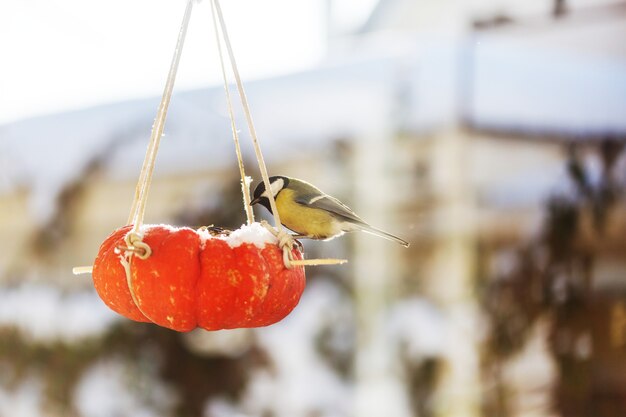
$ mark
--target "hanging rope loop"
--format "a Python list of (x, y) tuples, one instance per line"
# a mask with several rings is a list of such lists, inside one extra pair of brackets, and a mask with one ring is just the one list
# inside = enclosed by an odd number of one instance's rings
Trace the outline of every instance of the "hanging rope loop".
[(151, 251), (148, 245), (144, 244), (142, 241), (133, 239), (132, 237), (128, 238), (134, 233), (130, 232), (125, 238), (126, 243), (134, 242), (133, 244), (141, 243), (147, 248), (146, 255), (148, 255), (144, 258), (131, 250), (126, 250), (120, 259), (120, 263), (124, 269), (126, 279), (126, 283), (132, 300), (134, 304), (141, 313), (152, 322), (154, 321), (141, 306), (141, 302), (134, 291), (133, 278), (131, 267), (133, 259), (133, 255), (145, 260), (150, 256)]
[(188, 0), (178, 37), (175, 51), (172, 60), (166, 83), (155, 121), (152, 128), (150, 140), (135, 192), (135, 197), (131, 209), (128, 224), (133, 224), (133, 233), (139, 233), (143, 222), (149, 190), (154, 170), (156, 158), (160, 143), (161, 138), (163, 134), (167, 112), (171, 98), (176, 76), (193, 7), (194, 0)]
[(143, 224), (147, 200), (161, 138), (163, 134), (167, 112), (171, 98), (174, 85), (193, 6), (194, 0), (188, 0), (178, 37), (175, 51), (172, 60), (166, 83), (155, 121), (153, 125), (149, 142), (137, 185), (127, 224), (133, 224), (132, 230), (126, 237), (127, 248), (120, 248), (130, 256), (134, 255), (145, 260), (151, 255), (152, 251), (150, 247), (142, 241), (141, 228)]
[(127, 247), (123, 248), (117, 248), (125, 252), (129, 252), (141, 259), (144, 260), (148, 259), (151, 255), (152, 251), (149, 245), (142, 241), (143, 236), (132, 231), (126, 235), (125, 240)]
[(239, 138), (237, 127), (236, 125), (228, 79), (225, 66), (222, 48), (214, 4), (211, 0), (212, 19), (213, 21), (214, 32), (219, 58), (220, 66), (223, 80), (223, 84), (231, 127), (232, 134), (241, 178), (241, 184), (244, 208), (246, 214), (248, 226), (254, 222), (254, 214), (250, 204), (251, 200), (249, 186), (251, 178), (246, 176)]
[[(233, 50), (227, 30), (220, 5), (219, 0), (212, 0), (213, 10), (217, 17), (221, 28), (221, 33), (226, 47), (242, 105), (248, 127), (253, 144), (258, 165), (265, 185), (267, 190), (271, 190), (268, 172), (261, 150), (256, 131), (252, 118), (250, 109), (244, 88), (236, 62)], [(283, 228), (280, 220), (280, 216), (277, 209), (274, 197), (270, 194), (269, 199), (272, 210), (275, 226), (280, 232)]]

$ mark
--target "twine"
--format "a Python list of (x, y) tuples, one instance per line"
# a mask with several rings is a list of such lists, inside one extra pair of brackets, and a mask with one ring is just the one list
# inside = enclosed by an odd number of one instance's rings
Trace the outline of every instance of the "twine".
[(152, 131), (148, 147), (136, 189), (135, 197), (131, 211), (131, 215), (133, 226), (133, 232), (138, 234), (143, 222), (148, 194), (150, 187), (155, 164), (156, 157), (159, 147), (165, 124), (166, 117), (173, 89), (187, 30), (193, 7), (194, 0), (189, 0), (186, 7), (173, 58), (171, 64), (166, 83)]
[(248, 177), (246, 176), (239, 138), (235, 120), (230, 92), (228, 79), (225, 68), (224, 60), (216, 16), (215, 6), (211, 0), (212, 17), (215, 37), (218, 52), (226, 99), (227, 106), (231, 125), (231, 129), (240, 173), (244, 208), (246, 214), (248, 226), (255, 221), (251, 203)]
[(288, 233), (285, 229), (277, 230), (264, 220), (259, 223), (264, 227), (278, 239), (278, 246), (282, 249), (283, 255), (283, 261), (287, 269), (291, 269), (295, 266), (305, 266), (328, 265), (332, 265), (343, 264), (347, 262), (347, 260), (330, 258), (320, 259), (298, 260), (293, 258), (293, 249), (298, 246), (294, 236)]
[[(268, 172), (262, 153), (246, 95), (244, 88), (236, 62), (232, 47), (220, 5), (219, 0), (212, 0), (213, 9), (218, 18), (222, 33), (222, 37), (226, 47), (243, 109), (253, 145), (257, 161), (265, 186), (268, 191), (270, 204), (276, 228), (281, 232), (282, 226), (274, 198), (270, 191), (271, 190)], [(219, 57), (223, 62), (223, 56)]]
[[(243, 198), (248, 224), (254, 223), (254, 216), (250, 203), (249, 182), (245, 172), (228, 83), (218, 27), (218, 21), (222, 39), (226, 47), (243, 109), (255, 152), (256, 158), (268, 196), (275, 226), (264, 221), (260, 223), (277, 238), (279, 247), (283, 250), (283, 261), (287, 269), (296, 266), (344, 264), (347, 260), (335, 259), (323, 259), (301, 260), (293, 259), (292, 251), (296, 243), (294, 237), (283, 227), (270, 184), (269, 177), (252, 118), (250, 109), (226, 27), (219, 0), (211, 0), (213, 23), (223, 78), (226, 98), (241, 179)], [(150, 247), (142, 241), (143, 236), (140, 231), (143, 224), (149, 190), (154, 170), (155, 162), (164, 128), (165, 122), (189, 22), (194, 0), (188, 0), (167, 80), (159, 107), (136, 188), (127, 224), (133, 224), (133, 229), (125, 236), (126, 247), (120, 247), (115, 250), (123, 251), (122, 264), (125, 269), (130, 292), (137, 305), (131, 284), (130, 266), (133, 255), (145, 260), (153, 253)], [(93, 267), (74, 267), (73, 274), (92, 273)]]

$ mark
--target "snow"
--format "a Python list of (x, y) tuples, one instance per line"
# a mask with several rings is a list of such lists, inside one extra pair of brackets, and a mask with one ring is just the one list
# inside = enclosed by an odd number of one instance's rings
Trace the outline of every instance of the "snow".
[(94, 291), (87, 291), (64, 294), (56, 288), (48, 285), (23, 284), (17, 287), (0, 289), (0, 326), (9, 327), (14, 327), (25, 337), (41, 343), (52, 343), (58, 341), (73, 343), (87, 338), (96, 337), (105, 332), (114, 322), (118, 320), (118, 316), (111, 312), (98, 297)]
[[(224, 241), (232, 248), (238, 247), (244, 243), (254, 244), (258, 249), (263, 249), (266, 244), (277, 244), (277, 238), (258, 222), (249, 225), (243, 224), (240, 228), (233, 231), (228, 236), (212, 236), (208, 230), (202, 229), (194, 230), (199, 235), (202, 249), (206, 246), (206, 241), (210, 239), (219, 239)], [(148, 229), (156, 227), (165, 229), (173, 233), (180, 230), (193, 230), (187, 227), (178, 227), (166, 224), (145, 224), (141, 226), (141, 234), (145, 234)]]
[(74, 405), (82, 417), (104, 417), (117, 416), (156, 417), (164, 414), (162, 410), (170, 407), (174, 401), (173, 394), (155, 379), (151, 378), (145, 381), (140, 380), (142, 374), (132, 372), (127, 365), (119, 361), (109, 359), (97, 363), (89, 368), (82, 376), (74, 393)]
[[(158, 227), (166, 230), (172, 233), (182, 230), (194, 230), (188, 227), (179, 227), (167, 224), (161, 224), (163, 223), (160, 224), (143, 224), (140, 229), (140, 235), (144, 235), (149, 229)], [(126, 236), (132, 232), (132, 230), (130, 230), (126, 235)]]
[(256, 222), (249, 225), (243, 225), (238, 229), (234, 231), (228, 236), (221, 238), (226, 241), (231, 248), (237, 247), (244, 243), (249, 243), (253, 244), (260, 249), (264, 248), (267, 243), (274, 245), (277, 244), (277, 238), (258, 222)]
[(29, 417), (42, 416), (42, 403), (44, 399), (43, 389), (43, 385), (41, 381), (33, 377), (27, 377), (16, 387), (10, 390), (5, 390), (0, 387), (0, 416), (23, 417)]
[(253, 333), (251, 329), (246, 328), (211, 331), (206, 331), (199, 328), (190, 332), (182, 334), (186, 346), (193, 352), (207, 357), (220, 356), (234, 358), (239, 358), (249, 349), (253, 343)]
[(31, 189), (30, 210), (36, 222), (45, 223), (54, 212), (56, 197), (63, 188), (74, 181), (96, 157), (105, 155), (119, 145), (133, 141), (133, 135), (137, 126), (141, 126), (143, 120), (149, 121), (153, 116), (144, 108), (123, 103), (111, 106), (104, 106), (97, 109), (44, 117), (31, 121), (24, 121), (0, 127), (0, 154), (7, 163), (0, 166), (0, 195), (9, 193), (21, 187), (27, 187)]
[(360, 400), (357, 404), (355, 415), (360, 416), (383, 416), (406, 417), (413, 417), (410, 408), (410, 401), (407, 395), (407, 391), (405, 383), (399, 378), (387, 378), (383, 377), (364, 384), (360, 384), (357, 389), (360, 390), (359, 396)]
[(422, 298), (410, 298), (397, 303), (389, 311), (386, 328), (390, 339), (396, 346), (402, 346), (409, 359), (416, 362), (431, 357), (438, 357), (445, 351), (447, 330), (447, 325), (445, 317), (432, 303)]
[(205, 411), (203, 414), (206, 417), (254, 417), (251, 415), (242, 413), (235, 404), (227, 399), (219, 397), (221, 398), (216, 398), (209, 401), (206, 406)]
[(254, 244), (258, 249), (263, 249), (267, 243), (273, 245), (277, 244), (277, 238), (258, 222), (255, 222), (249, 225), (245, 224), (233, 231), (227, 236), (212, 236), (208, 230), (199, 229), (197, 232), (201, 240), (201, 248), (204, 248), (208, 239), (219, 239), (224, 241), (232, 248), (238, 247), (245, 243)]
[(330, 366), (316, 349), (318, 336), (323, 327), (344, 320), (351, 320), (349, 307), (336, 287), (326, 282), (316, 281), (309, 285), (302, 298), (298, 307), (283, 321), (269, 327), (255, 330), (260, 345), (271, 357), (273, 370), (259, 369), (253, 371), (241, 404), (241, 412), (245, 415), (250, 414), (255, 416), (269, 414), (279, 417), (304, 417), (312, 415), (323, 417), (337, 417), (350, 415), (351, 395), (351, 388)]
[(512, 400), (512, 416), (536, 417), (548, 415), (547, 410), (551, 409), (552, 400), (550, 394), (550, 388), (557, 382), (558, 374), (557, 367), (550, 353), (547, 343), (550, 331), (550, 324), (548, 320), (540, 320), (533, 328), (522, 350), (509, 361), (505, 363), (502, 370), (505, 383), (509, 386), (516, 387)]
[[(221, 398), (212, 399), (208, 402), (206, 415), (221, 417), (256, 416), (270, 414), (280, 417), (303, 417), (313, 414), (323, 417), (337, 417), (354, 415), (355, 389), (354, 381), (346, 381), (333, 369), (316, 348), (319, 343), (320, 332), (327, 326), (342, 333), (339, 337), (327, 336), (331, 349), (352, 354), (348, 351), (355, 348), (354, 318), (351, 304), (336, 286), (325, 280), (316, 280), (309, 284), (298, 307), (283, 321), (267, 328), (255, 329), (259, 344), (270, 356), (272, 363), (271, 369), (257, 369), (252, 371), (251, 378), (240, 402), (236, 404)], [(448, 334), (447, 318), (439, 312), (436, 307), (423, 299), (416, 298), (406, 300), (393, 307), (386, 316), (386, 333), (379, 336), (388, 339), (391, 346), (395, 349), (405, 348), (410, 360), (418, 362), (430, 357), (440, 357), (445, 353)], [(370, 404), (373, 408), (396, 415), (406, 415), (409, 406), (404, 387), (406, 374), (398, 372), (376, 384), (366, 386), (377, 391), (370, 398), (384, 398), (384, 403)], [(389, 352), (396, 360), (401, 356), (397, 353)], [(402, 366), (397, 360), (395, 366)]]
[(545, 133), (580, 136), (585, 135), (618, 134), (626, 132), (626, 61), (615, 58), (594, 57), (554, 50), (534, 44), (524, 44), (518, 39), (502, 39), (495, 37), (478, 37), (474, 61), (474, 88), (468, 109), (470, 118), (476, 126), (513, 130), (530, 133)]

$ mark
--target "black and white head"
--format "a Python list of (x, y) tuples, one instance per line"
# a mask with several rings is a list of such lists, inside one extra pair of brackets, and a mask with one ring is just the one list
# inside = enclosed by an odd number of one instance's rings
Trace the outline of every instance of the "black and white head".
[[(268, 191), (266, 189), (265, 184), (262, 180), (257, 186), (253, 194), (253, 199), (250, 205), (260, 204), (267, 208), (272, 213), (269, 197)], [(282, 176), (273, 176), (269, 178), (270, 182), (270, 189), (272, 194), (275, 199), (279, 192), (288, 186), (289, 182), (289, 178)]]

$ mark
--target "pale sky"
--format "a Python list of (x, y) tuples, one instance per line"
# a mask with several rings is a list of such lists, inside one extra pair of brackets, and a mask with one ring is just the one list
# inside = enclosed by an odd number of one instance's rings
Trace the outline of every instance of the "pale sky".
[[(133, 98), (161, 95), (185, 7), (186, 0), (109, 0), (100, 2), (79, 0), (1, 0), (0, 7), (0, 124), (29, 117)], [(222, 6), (243, 80), (270, 76), (314, 66), (324, 56), (327, 0), (222, 0)], [(211, 85), (221, 81), (211, 23), (210, 2), (202, 1), (194, 7), (175, 89), (180, 90)], [(357, 24), (366, 17), (377, 0), (334, 0), (335, 21), (344, 27)]]

